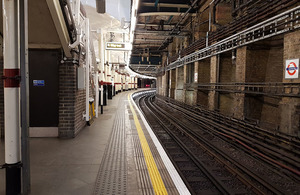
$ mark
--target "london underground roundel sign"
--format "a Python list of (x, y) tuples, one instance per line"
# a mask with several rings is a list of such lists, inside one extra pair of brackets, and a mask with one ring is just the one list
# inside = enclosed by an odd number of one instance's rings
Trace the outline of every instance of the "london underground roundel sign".
[(292, 59), (290, 60), (286, 60), (285, 73), (285, 79), (295, 79), (299, 78), (299, 59)]

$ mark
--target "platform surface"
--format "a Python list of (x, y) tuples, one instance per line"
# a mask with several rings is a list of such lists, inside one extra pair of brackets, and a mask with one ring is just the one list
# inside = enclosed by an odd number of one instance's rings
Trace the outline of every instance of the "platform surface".
[[(174, 184), (173, 180), (169, 173), (173, 174), (173, 170), (167, 170), (165, 165), (157, 148), (147, 130), (144, 123), (134, 105), (129, 103), (130, 99), (128, 95), (135, 91), (121, 92), (108, 101), (108, 105), (104, 107), (104, 114), (99, 116), (92, 125), (83, 129), (77, 137), (73, 139), (43, 138), (31, 138), (30, 142), (31, 162), (31, 194), (36, 195), (73, 194), (71, 195), (96, 194), (156, 194), (179, 194), (180, 188)], [(5, 171), (0, 169), (0, 194), (4, 194)], [(4, 143), (0, 142), (0, 163), (4, 164)], [(141, 142), (141, 135), (144, 134), (144, 141)], [(141, 127), (136, 127), (138, 122)], [(145, 150), (145, 144), (149, 146)], [(155, 172), (156, 168), (159, 173)]]

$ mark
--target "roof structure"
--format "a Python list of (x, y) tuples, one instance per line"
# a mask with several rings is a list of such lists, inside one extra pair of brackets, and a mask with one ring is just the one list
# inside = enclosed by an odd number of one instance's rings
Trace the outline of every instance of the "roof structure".
[(193, 1), (187, 0), (140, 0), (138, 9), (136, 15), (136, 27), (134, 33), (133, 47), (130, 64), (131, 69), (142, 74), (152, 76), (156, 76), (156, 71), (162, 64), (162, 59), (164, 52), (167, 56), (167, 46), (172, 42), (174, 37), (181, 37), (188, 36), (189, 32), (186, 28), (189, 16), (195, 14), (196, 7), (198, 0)]

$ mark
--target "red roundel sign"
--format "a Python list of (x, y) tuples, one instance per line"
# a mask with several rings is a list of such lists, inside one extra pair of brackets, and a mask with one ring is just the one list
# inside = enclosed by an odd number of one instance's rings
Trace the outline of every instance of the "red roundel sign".
[(287, 79), (297, 79), (299, 74), (299, 59), (293, 59), (291, 60), (286, 60), (285, 77)]
[(288, 74), (292, 76), (296, 73), (298, 68), (294, 62), (291, 62), (288, 66), (287, 70)]

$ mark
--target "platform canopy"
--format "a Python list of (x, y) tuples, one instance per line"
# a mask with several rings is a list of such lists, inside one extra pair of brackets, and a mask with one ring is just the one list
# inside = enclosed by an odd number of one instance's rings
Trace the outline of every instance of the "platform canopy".
[(186, 0), (139, 0), (139, 5), (137, 10), (136, 23), (136, 27), (134, 31), (133, 47), (130, 64), (131, 68), (136, 71), (145, 74), (155, 76), (157, 69), (162, 66), (162, 58), (164, 53), (166, 57), (168, 57), (167, 50), (167, 46), (173, 41), (174, 37), (184, 37), (188, 36), (189, 32), (186, 28), (188, 22), (187, 20), (191, 14), (195, 14), (195, 10), (196, 2), (193, 6), (194, 1)]

